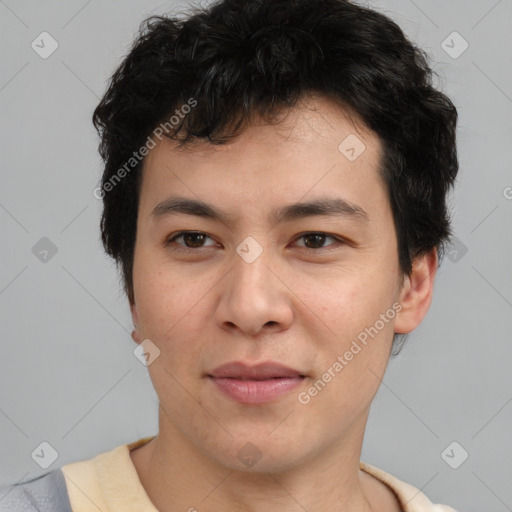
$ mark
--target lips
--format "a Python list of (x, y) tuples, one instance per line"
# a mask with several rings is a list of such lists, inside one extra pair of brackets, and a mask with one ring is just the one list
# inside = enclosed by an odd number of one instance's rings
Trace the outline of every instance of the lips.
[(299, 371), (277, 363), (263, 363), (253, 366), (246, 365), (239, 362), (232, 362), (220, 366), (214, 370), (208, 375), (214, 378), (229, 378), (241, 380), (264, 380), (280, 378), (303, 377), (305, 376)]
[(224, 396), (243, 404), (260, 404), (275, 401), (301, 384), (306, 376), (299, 371), (277, 363), (263, 363), (252, 366), (239, 362), (232, 362), (218, 367), (207, 376), (214, 385), (216, 390), (221, 392)]

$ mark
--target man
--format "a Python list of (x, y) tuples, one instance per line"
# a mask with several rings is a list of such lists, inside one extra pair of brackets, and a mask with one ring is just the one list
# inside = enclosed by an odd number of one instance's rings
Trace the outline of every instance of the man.
[(440, 255), (451, 233), (445, 198), (458, 172), (455, 138), (457, 111), (449, 99), (432, 87), (425, 57), (386, 16), (343, 0), (223, 0), (182, 19), (161, 17), (150, 19), (114, 76), (94, 115), (105, 163), (102, 185), (94, 193), (103, 199), (102, 238), (106, 250), (119, 264), (134, 323), (133, 340), (139, 344), (160, 403), (158, 434), (118, 447), (91, 460), (72, 463), (24, 486), (34, 502), (52, 500), (56, 510), (191, 511), (282, 511), (407, 512), (454, 511), (449, 506), (433, 505), (421, 491), (360, 459), (366, 421), (398, 335), (414, 331), (429, 309)]

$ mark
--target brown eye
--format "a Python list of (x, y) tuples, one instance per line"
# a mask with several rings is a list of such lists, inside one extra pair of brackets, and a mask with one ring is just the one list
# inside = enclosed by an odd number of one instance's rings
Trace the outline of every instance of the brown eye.
[(197, 247), (201, 247), (203, 242), (204, 242), (205, 236), (204, 234), (198, 233), (189, 233), (182, 235), (182, 236), (186, 246), (195, 248)]
[[(178, 245), (177, 250), (190, 251), (188, 252), (215, 245), (215, 243), (207, 234), (200, 232), (186, 231), (182, 231), (168, 238), (165, 242), (165, 247), (175, 245)], [(305, 244), (298, 247), (317, 251), (323, 249), (327, 250), (334, 249), (345, 242), (342, 239), (322, 232), (311, 232), (300, 235), (297, 240), (304, 240)], [(212, 240), (213, 244), (204, 245), (207, 239)], [(324, 245), (328, 239), (334, 240), (334, 243)]]
[[(183, 231), (176, 234), (167, 239), (164, 246), (169, 246), (176, 243), (180, 246), (182, 246), (185, 250), (190, 249), (199, 249), (203, 247), (208, 247), (204, 245), (204, 241), (210, 237), (204, 233), (198, 232), (187, 231)], [(178, 240), (182, 239), (183, 243)]]
[[(320, 234), (314, 233), (315, 234), (310, 234), (303, 236), (304, 240), (307, 241), (305, 245), (309, 248), (317, 248), (323, 246), (326, 237), (324, 234)], [(312, 245), (313, 247), (310, 246)]]
[[(331, 246), (335, 246), (340, 243), (342, 243), (342, 241), (331, 235), (324, 233), (320, 232), (316, 233), (306, 233), (300, 236), (298, 240), (302, 239), (305, 241), (305, 245), (300, 247), (304, 247), (308, 249), (326, 249)], [(324, 246), (326, 239), (330, 239), (335, 240), (336, 243)]]

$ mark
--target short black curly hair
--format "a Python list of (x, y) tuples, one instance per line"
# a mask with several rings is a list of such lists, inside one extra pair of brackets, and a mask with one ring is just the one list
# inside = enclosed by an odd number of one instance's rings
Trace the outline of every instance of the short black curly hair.
[[(203, 139), (213, 144), (222, 144), (237, 136), (256, 115), (271, 122), (276, 113), (295, 106), (306, 94), (315, 93), (333, 99), (352, 112), (380, 137), (384, 149), (380, 170), (387, 187), (396, 229), (400, 269), (410, 275), (414, 258), (436, 248), (441, 258), (451, 234), (446, 196), (457, 175), (456, 128), (457, 110), (448, 97), (434, 87), (426, 54), (407, 39), (398, 25), (385, 15), (346, 0), (219, 0), (205, 7), (195, 7), (185, 16), (151, 16), (140, 24), (139, 33), (130, 50), (111, 78), (107, 91), (94, 111), (93, 122), (101, 138), (99, 151), (105, 163), (101, 191), (103, 202), (101, 232), (104, 248), (121, 268), (124, 288), (130, 303), (134, 304), (132, 272), (143, 158), (132, 158), (158, 126), (174, 117), (176, 126), (165, 135), (184, 145)], [(195, 102), (186, 115), (175, 116), (191, 97)], [(133, 172), (126, 168), (127, 161), (132, 161)]]

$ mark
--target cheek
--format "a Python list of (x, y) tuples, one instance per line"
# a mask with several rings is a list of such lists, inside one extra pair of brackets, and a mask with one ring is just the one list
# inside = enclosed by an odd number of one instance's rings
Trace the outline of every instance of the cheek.
[(307, 303), (317, 308), (321, 312), (319, 316), (330, 329), (335, 338), (349, 339), (356, 336), (367, 327), (372, 325), (392, 306), (395, 296), (391, 274), (391, 269), (378, 268), (370, 265), (365, 268), (354, 268), (350, 271), (338, 276), (333, 276), (321, 286), (310, 289), (305, 295), (308, 299)]
[[(331, 409), (334, 422), (343, 420), (343, 415), (348, 413), (357, 415), (369, 406), (377, 391), (388, 362), (393, 335), (393, 319), (396, 313), (392, 306), (392, 296), (385, 284), (379, 285), (374, 281), (359, 280), (347, 281), (317, 299), (323, 301), (321, 318), (326, 320), (330, 330), (316, 342), (321, 357), (318, 362), (316, 378), (322, 382), (312, 382), (317, 389), (323, 389), (322, 383), (326, 383), (325, 387), (315, 398), (316, 407)], [(308, 388), (313, 395), (318, 392), (314, 389)]]
[(181, 287), (179, 281), (175, 279), (171, 280), (167, 274), (158, 268), (160, 267), (147, 258), (143, 264), (134, 265), (134, 290), (139, 322), (145, 336), (160, 345), (165, 339), (167, 331), (171, 330), (173, 325), (177, 324), (179, 320), (184, 314), (184, 301), (180, 299), (180, 291)]
[(317, 295), (317, 301), (322, 304), (321, 315), (330, 330), (316, 342), (321, 354), (316, 378), (329, 383), (326, 390), (321, 392), (317, 404), (326, 407), (336, 403), (340, 411), (363, 411), (374, 397), (388, 362), (394, 330), (393, 325), (396, 312), (393, 308), (393, 296), (390, 278), (382, 279), (378, 275), (390, 275), (390, 268), (386, 274), (382, 268), (381, 272), (364, 273), (363, 271), (351, 273), (353, 277), (340, 280), (338, 285), (323, 289), (325, 293)]
[(163, 268), (158, 269), (157, 265), (148, 264), (144, 268), (140, 268), (136, 280), (134, 275), (134, 282), (140, 327), (144, 337), (149, 339), (159, 347), (162, 357), (161, 361), (171, 373), (189, 366), (186, 362), (197, 361), (202, 348), (203, 343), (208, 341), (205, 329), (211, 316), (207, 311), (208, 295), (215, 281), (210, 281), (205, 278), (197, 279), (184, 278), (177, 269)]

